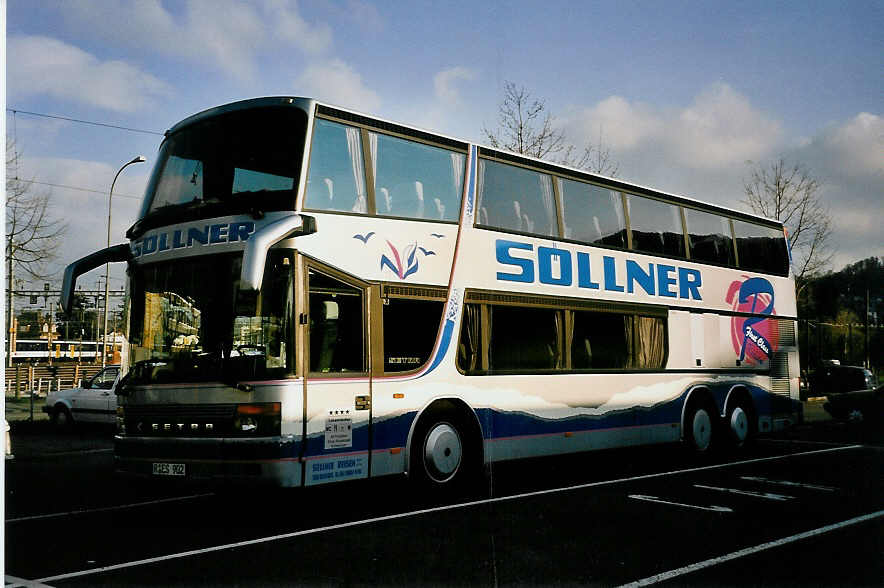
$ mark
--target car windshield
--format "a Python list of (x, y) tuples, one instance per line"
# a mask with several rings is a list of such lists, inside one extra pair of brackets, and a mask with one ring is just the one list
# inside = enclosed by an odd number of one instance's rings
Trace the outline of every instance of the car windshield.
[(292, 371), (293, 361), (291, 314), (293, 302), (292, 260), (290, 253), (273, 252), (268, 256), (262, 290), (256, 299), (238, 291), (242, 254), (197, 257), (166, 263), (149, 264), (134, 268), (131, 282), (129, 358), (130, 366), (130, 384), (211, 381), (234, 383), (243, 380), (282, 376)]
[(155, 223), (151, 219), (162, 224), (165, 217), (172, 213), (179, 222), (183, 211), (187, 220), (247, 212), (262, 213), (268, 211), (294, 209), (306, 127), (306, 114), (298, 108), (273, 106), (235, 111), (201, 120), (170, 135), (161, 147), (158, 161), (149, 184), (139, 226), (146, 228)]

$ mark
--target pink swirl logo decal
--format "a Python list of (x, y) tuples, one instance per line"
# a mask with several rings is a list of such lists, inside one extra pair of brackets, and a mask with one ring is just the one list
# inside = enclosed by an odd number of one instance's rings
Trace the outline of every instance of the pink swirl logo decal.
[(772, 284), (764, 278), (756, 277), (732, 282), (727, 292), (726, 301), (735, 312), (750, 314), (761, 316), (733, 316), (731, 322), (731, 334), (734, 350), (741, 362), (745, 361), (750, 365), (758, 365), (770, 359), (771, 354), (778, 348), (779, 338), (779, 331), (776, 319), (767, 319), (776, 315), (774, 304), (774, 290)]

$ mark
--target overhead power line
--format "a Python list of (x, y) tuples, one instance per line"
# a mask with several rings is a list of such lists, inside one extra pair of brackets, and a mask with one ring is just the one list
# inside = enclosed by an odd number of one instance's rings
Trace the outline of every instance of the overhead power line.
[[(97, 190), (67, 185), (33, 180), (21, 180), (23, 182), (60, 188), (107, 195), (108, 191)], [(130, 195), (117, 192), (114, 192), (114, 196), (116, 196), (140, 200), (141, 196)]]
[(12, 108), (6, 108), (7, 111), (13, 113), (13, 115), (20, 114), (46, 118), (63, 120), (77, 123), (104, 127), (133, 132), (155, 135), (164, 136), (163, 132), (140, 129), (105, 123), (90, 121), (57, 115), (20, 110)]

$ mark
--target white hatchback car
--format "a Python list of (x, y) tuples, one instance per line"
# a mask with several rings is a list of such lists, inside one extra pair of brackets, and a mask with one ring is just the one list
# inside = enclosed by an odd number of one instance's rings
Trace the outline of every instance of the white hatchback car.
[(75, 423), (85, 422), (115, 424), (117, 403), (115, 388), (119, 379), (120, 366), (108, 366), (90, 379), (83, 383), (82, 387), (48, 393), (43, 409), (49, 416), (54, 425), (59, 428), (66, 428)]

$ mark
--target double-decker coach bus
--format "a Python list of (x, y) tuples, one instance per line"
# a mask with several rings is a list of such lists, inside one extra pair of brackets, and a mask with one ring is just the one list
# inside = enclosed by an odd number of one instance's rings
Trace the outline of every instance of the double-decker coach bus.
[(33, 362), (44, 360), (94, 360), (96, 356), (96, 342), (75, 340), (55, 339), (49, 341), (45, 339), (17, 339), (15, 343), (12, 357), (14, 362), (28, 361)]
[(120, 384), (115, 459), (117, 472), (139, 475), (265, 481), (284, 486), (302, 486), (404, 473), (432, 488), (454, 487), (492, 462), (633, 445), (682, 441), (701, 453), (726, 444), (742, 446), (756, 434), (782, 428), (799, 418), (795, 289), (783, 227), (779, 222), (469, 143), (300, 98), (275, 97), (243, 101), (207, 110), (182, 121), (166, 133), (138, 220), (126, 233), (130, 242), (101, 251), (68, 266), (63, 303), (69, 305), (77, 275), (108, 261), (128, 262), (128, 377)]

